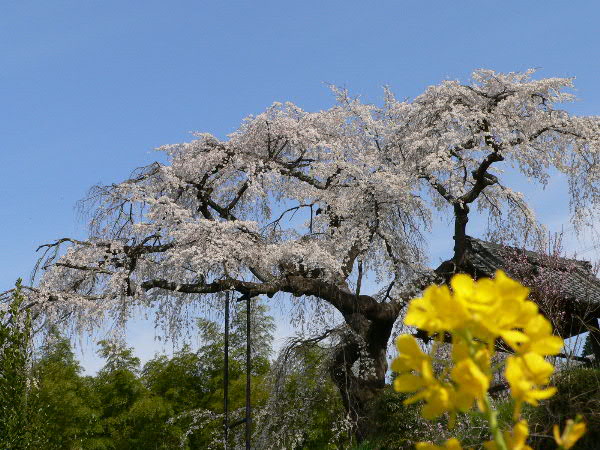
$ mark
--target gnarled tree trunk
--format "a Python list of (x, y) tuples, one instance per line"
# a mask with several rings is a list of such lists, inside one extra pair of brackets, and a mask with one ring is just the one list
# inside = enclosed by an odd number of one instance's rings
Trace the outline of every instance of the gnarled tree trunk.
[(360, 314), (353, 314), (345, 317), (351, 331), (346, 334), (335, 353), (330, 368), (330, 374), (340, 393), (346, 411), (353, 425), (353, 430), (358, 442), (365, 440), (369, 433), (371, 426), (369, 418), (369, 408), (372, 401), (383, 389), (385, 385), (385, 376), (388, 366), (386, 356), (386, 351), (394, 320), (369, 320)]

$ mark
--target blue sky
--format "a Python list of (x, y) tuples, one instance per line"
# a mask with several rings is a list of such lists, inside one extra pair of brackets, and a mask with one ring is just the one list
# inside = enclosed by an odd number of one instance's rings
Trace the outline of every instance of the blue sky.
[[(226, 1), (25, 1), (0, 3), (0, 227), (0, 290), (10, 287), (18, 276), (27, 278), (36, 259), (35, 247), (62, 236), (85, 236), (85, 223), (73, 207), (93, 184), (119, 182), (135, 168), (159, 158), (152, 148), (189, 139), (189, 131), (207, 131), (222, 137), (235, 129), (243, 117), (261, 111), (274, 101), (293, 101), (309, 111), (330, 107), (333, 99), (325, 83), (341, 84), (368, 101), (381, 101), (383, 85), (389, 84), (399, 98), (410, 98), (446, 78), (466, 80), (471, 71), (480, 67), (509, 72), (539, 67), (539, 76), (575, 76), (579, 101), (568, 109), (577, 114), (600, 114), (600, 33), (597, 27), (600, 9), (596, 2), (453, 1)], [(567, 223), (568, 213), (564, 183), (555, 179), (546, 192), (523, 187), (532, 198), (540, 216), (555, 229)], [(152, 325), (140, 322), (130, 328), (130, 341), (144, 360), (154, 351)], [(449, 250), (447, 227), (441, 227), (432, 238), (432, 262), (438, 262)], [(91, 372), (97, 365), (89, 348), (83, 364)], [(589, 243), (571, 243), (572, 249), (589, 247)]]

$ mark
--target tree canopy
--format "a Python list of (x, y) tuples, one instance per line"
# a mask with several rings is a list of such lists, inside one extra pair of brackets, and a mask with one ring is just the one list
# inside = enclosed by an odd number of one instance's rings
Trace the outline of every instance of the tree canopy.
[[(63, 238), (44, 246), (43, 275), (38, 285), (29, 290), (33, 303), (50, 318), (69, 316), (92, 326), (109, 314), (125, 320), (135, 305), (153, 306), (173, 318), (190, 302), (213, 306), (227, 290), (249, 297), (286, 293), (327, 303), (342, 314), (349, 333), (333, 358), (331, 374), (341, 391), (345, 406), (358, 419), (363, 404), (382, 388), (387, 367), (385, 351), (393, 324), (415, 289), (430, 282), (424, 233), (431, 228), (433, 216), (444, 212), (454, 219), (454, 269), (460, 271), (471, 205), (488, 217), (491, 230), (514, 240), (528, 240), (540, 235), (541, 228), (523, 195), (508, 187), (502, 177), (504, 168), (514, 168), (523, 176), (544, 186), (556, 170), (569, 180), (572, 221), (579, 227), (592, 223), (600, 203), (599, 182), (600, 118), (589, 116), (574, 116), (558, 106), (573, 99), (571, 78), (532, 79), (533, 71), (506, 74), (478, 69), (468, 84), (448, 80), (430, 87), (412, 101), (400, 101), (386, 88), (382, 106), (363, 103), (346, 91), (333, 88), (338, 101), (332, 108), (310, 113), (291, 103), (275, 103), (263, 113), (246, 118), (237, 130), (224, 139), (200, 132), (189, 142), (162, 147), (169, 160), (168, 164), (154, 163), (137, 170), (124, 182), (92, 188), (88, 201), (93, 212), (89, 239)], [(383, 284), (380, 292), (363, 293), (362, 280), (366, 273), (374, 273)], [(358, 373), (352, 368), (357, 361), (370, 369)]]

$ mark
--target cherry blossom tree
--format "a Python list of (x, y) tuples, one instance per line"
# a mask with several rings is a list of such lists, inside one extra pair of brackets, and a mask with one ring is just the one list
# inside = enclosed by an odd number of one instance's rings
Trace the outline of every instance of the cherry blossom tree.
[[(125, 321), (136, 306), (158, 308), (160, 319), (176, 325), (179, 314), (189, 303), (215, 308), (228, 290), (250, 297), (288, 294), (336, 309), (349, 333), (332, 357), (331, 375), (342, 395), (344, 405), (357, 424), (357, 436), (365, 434), (360, 424), (367, 403), (383, 388), (387, 369), (386, 350), (393, 326), (408, 299), (436, 276), (427, 266), (426, 236), (435, 215), (445, 214), (454, 219), (454, 270), (460, 270), (465, 250), (466, 227), (472, 206), (489, 218), (489, 228), (522, 241), (541, 235), (542, 229), (523, 195), (510, 189), (501, 179), (505, 167), (542, 186), (558, 171), (568, 178), (573, 222), (579, 227), (592, 224), (600, 204), (600, 118), (573, 115), (557, 106), (573, 99), (571, 78), (532, 79), (533, 71), (505, 74), (478, 69), (467, 84), (449, 80), (430, 87), (412, 101), (400, 101), (386, 88), (382, 106), (363, 103), (343, 90), (333, 89), (338, 101), (332, 108), (310, 113), (291, 103), (275, 103), (263, 113), (246, 118), (238, 129), (223, 140), (206, 133), (195, 134), (192, 141), (160, 148), (168, 155), (168, 164), (154, 163), (137, 170), (122, 183), (92, 188), (89, 200), (93, 212), (88, 240), (63, 238), (46, 245), (41, 280), (29, 290), (32, 304), (49, 320), (69, 316), (81, 325), (94, 325), (109, 316)], [(380, 291), (364, 292), (366, 276), (376, 277)]]

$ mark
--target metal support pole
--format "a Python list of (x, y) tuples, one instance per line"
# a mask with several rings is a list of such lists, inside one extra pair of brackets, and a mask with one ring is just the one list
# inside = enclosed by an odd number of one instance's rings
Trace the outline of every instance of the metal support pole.
[(229, 299), (230, 293), (226, 291), (225, 302), (225, 320), (224, 343), (224, 446), (225, 450), (228, 448), (228, 432), (229, 428), (228, 413), (228, 396), (229, 374), (229, 310)]
[(250, 306), (250, 297), (246, 297), (246, 311), (247, 315), (246, 332), (247, 345), (246, 350), (246, 431), (246, 449), (250, 450), (251, 428), (251, 403), (250, 405), (251, 397), (251, 340), (250, 329), (251, 325)]

